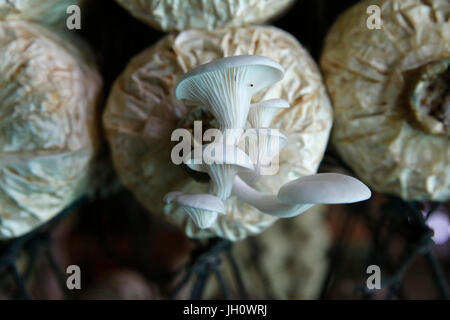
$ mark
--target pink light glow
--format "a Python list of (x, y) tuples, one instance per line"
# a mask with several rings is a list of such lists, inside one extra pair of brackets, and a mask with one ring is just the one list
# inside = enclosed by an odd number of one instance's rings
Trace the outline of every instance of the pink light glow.
[(427, 219), (427, 224), (430, 228), (434, 230), (434, 235), (432, 239), (438, 245), (444, 244), (449, 240), (450, 236), (450, 220), (447, 214), (440, 212), (435, 212)]

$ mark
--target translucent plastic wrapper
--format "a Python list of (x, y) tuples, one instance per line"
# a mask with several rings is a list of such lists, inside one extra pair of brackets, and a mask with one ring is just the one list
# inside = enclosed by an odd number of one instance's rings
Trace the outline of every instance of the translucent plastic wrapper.
[(46, 24), (53, 24), (65, 21), (65, 18), (69, 16), (66, 12), (68, 7), (72, 5), (78, 5), (82, 2), (87, 0), (0, 0), (0, 19), (3, 20), (7, 19), (10, 20), (23, 20), (43, 23)]
[(164, 195), (170, 191), (193, 192), (207, 192), (209, 184), (196, 182), (183, 168), (172, 163), (170, 154), (173, 144), (170, 140), (172, 132), (192, 108), (175, 99), (174, 87), (178, 79), (187, 71), (200, 65), (222, 57), (246, 54), (262, 55), (277, 61), (287, 70), (283, 80), (253, 97), (253, 102), (275, 98), (286, 99), (292, 106), (288, 109), (281, 109), (272, 122), (271, 128), (280, 129), (288, 138), (287, 146), (279, 154), (280, 167), (277, 175), (263, 177), (255, 187), (260, 191), (276, 194), (282, 185), (299, 177), (315, 173), (324, 153), (332, 123), (332, 113), (330, 103), (317, 67), (312, 59), (293, 37), (281, 30), (271, 27), (247, 27), (209, 32), (205, 31), (187, 31), (168, 36), (133, 59), (113, 87), (104, 116), (105, 131), (111, 147), (114, 164), (122, 181), (150, 212), (162, 214), (185, 230), (188, 236), (197, 238), (218, 236), (232, 240), (242, 239), (249, 235), (256, 234), (270, 226), (276, 219), (263, 213), (232, 196), (225, 203), (226, 215), (221, 215), (210, 229), (199, 230), (183, 211), (163, 202)]
[(99, 141), (98, 130), (98, 104), (101, 91), (101, 78), (83, 55), (70, 42), (60, 38), (39, 25), (20, 21), (0, 22), (0, 240), (20, 236), (47, 221), (82, 194), (89, 191), (91, 187), (90, 181), (92, 164)]
[[(395, 194), (407, 200), (429, 200), (446, 201), (450, 199), (450, 25), (450, 2), (446, 0), (421, 1), (417, 0), (363, 1), (343, 14), (334, 25), (327, 38), (321, 63), (335, 110), (335, 123), (333, 137), (334, 144), (343, 158), (364, 181), (379, 191)], [(381, 29), (369, 29), (367, 25), (368, 15), (366, 11), (369, 5), (378, 5), (381, 10)]]
[(201, 29), (212, 30), (220, 28), (233, 27), (238, 27), (265, 22), (283, 12), (295, 0), (229, 0), (227, 1), (219, 0), (115, 0), (129, 11), (137, 18), (154, 27), (166, 31), (180, 31), (188, 29)]

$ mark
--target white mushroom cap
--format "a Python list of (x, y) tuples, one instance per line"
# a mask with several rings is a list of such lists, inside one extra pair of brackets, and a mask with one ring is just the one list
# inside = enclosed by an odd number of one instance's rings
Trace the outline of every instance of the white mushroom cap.
[[(202, 172), (209, 172), (211, 166), (214, 165), (218, 166), (221, 165), (226, 165), (235, 166), (241, 169), (253, 170), (254, 168), (251, 160), (247, 154), (236, 146), (218, 143), (210, 143), (212, 144), (205, 145), (201, 151), (202, 153), (193, 151), (185, 157), (183, 162), (192, 170)], [(201, 158), (197, 157), (197, 154), (201, 154)]]
[(284, 74), (284, 70), (282, 66), (276, 62), (268, 58), (254, 55), (243, 55), (223, 58), (200, 66), (188, 72), (180, 79), (175, 88), (175, 94), (177, 99), (185, 99), (209, 109), (218, 121), (221, 130), (244, 128), (248, 115), (251, 98), (257, 92), (277, 82), (283, 78)]
[(234, 178), (240, 170), (253, 170), (254, 168), (250, 158), (240, 149), (236, 146), (226, 145), (228, 144), (211, 143), (213, 144), (206, 145), (202, 151), (202, 159), (195, 158), (195, 149), (194, 152), (194, 158), (191, 158), (191, 153), (185, 158), (184, 163), (193, 170), (208, 173), (211, 179), (211, 192), (213, 193), (223, 200), (227, 199), (231, 193), (232, 186)]
[(233, 193), (240, 199), (267, 214), (281, 218), (288, 218), (296, 216), (304, 212), (316, 204), (322, 203), (325, 204), (350, 203), (365, 200), (371, 197), (371, 192), (363, 183), (356, 179), (345, 175), (329, 173), (324, 173), (300, 178), (284, 185), (279, 191), (278, 196), (264, 194), (254, 189), (247, 184), (238, 176), (235, 179), (233, 186)]
[(223, 202), (219, 198), (209, 194), (184, 194), (180, 192), (171, 192), (165, 196), (164, 200), (168, 203), (174, 202), (182, 207), (185, 212), (189, 215), (194, 222), (199, 228), (204, 229), (211, 227), (217, 218), (218, 214), (225, 214), (225, 208)]
[(359, 180), (349, 176), (333, 173), (325, 173), (302, 177), (286, 184), (280, 189), (277, 197), (280, 202), (284, 204), (291, 205), (302, 203), (316, 204), (320, 203), (325, 204), (333, 204), (352, 203), (366, 200), (371, 197), (371, 192), (369, 188)]
[(185, 86), (184, 81), (197, 76), (202, 76), (208, 73), (230, 69), (241, 68), (252, 70), (252, 74), (247, 79), (249, 82), (254, 84), (254, 86), (247, 86), (255, 93), (277, 82), (283, 78), (285, 70), (279, 63), (267, 57), (255, 55), (240, 55), (236, 56), (221, 58), (205, 64), (191, 70), (181, 77), (175, 89), (175, 94), (178, 99), (189, 98), (182, 95), (190, 93), (185, 91), (186, 87)]
[(248, 116), (248, 120), (253, 128), (268, 128), (273, 118), (277, 112), (281, 109), (285, 109), (290, 107), (289, 103), (285, 100), (281, 99), (272, 99), (260, 102), (250, 105), (249, 115)]

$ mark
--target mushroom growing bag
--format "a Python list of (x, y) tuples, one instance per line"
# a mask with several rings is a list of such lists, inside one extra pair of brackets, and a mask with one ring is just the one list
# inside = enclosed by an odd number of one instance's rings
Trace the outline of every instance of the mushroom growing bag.
[[(362, 179), (378, 191), (395, 194), (406, 200), (429, 200), (446, 201), (450, 199), (450, 18), (450, 2), (446, 0), (421, 1), (417, 0), (362, 1), (343, 14), (334, 25), (327, 37), (321, 63), (329, 91), (334, 105), (335, 119), (333, 142), (342, 157)], [(367, 9), (369, 5), (377, 5), (381, 8), (382, 28), (372, 30), (367, 27)]]
[(316, 172), (326, 147), (332, 123), (332, 110), (319, 71), (313, 60), (294, 38), (285, 32), (273, 27), (249, 27), (235, 29), (211, 31), (187, 31), (167, 36), (154, 46), (132, 59), (125, 71), (116, 81), (111, 93), (104, 116), (105, 131), (111, 147), (115, 167), (123, 183), (150, 212), (164, 215), (168, 219), (185, 230), (188, 236), (197, 238), (218, 236), (232, 240), (242, 239), (249, 235), (256, 234), (270, 226), (276, 219), (239, 200), (234, 195), (225, 201), (225, 215), (220, 215), (210, 229), (200, 230), (180, 208), (164, 204), (163, 196), (173, 190), (192, 193), (206, 193), (209, 184), (196, 182), (182, 166), (174, 165), (171, 160), (171, 134), (187, 116), (193, 106), (188, 106), (175, 98), (174, 87), (180, 77), (186, 72), (202, 64), (224, 57), (248, 54), (264, 56), (278, 61), (286, 70), (285, 79), (253, 96), (253, 102), (277, 98), (286, 99), (292, 107), (279, 110), (271, 124), (271, 128), (280, 129), (288, 138), (287, 146), (279, 154), (279, 171), (276, 175), (263, 177), (254, 187), (260, 191), (274, 195), (287, 182)]
[(90, 178), (92, 163), (99, 142), (97, 108), (101, 91), (101, 78), (87, 60), (75, 47), (37, 24), (15, 21), (2, 21), (0, 25), (0, 239), (6, 239), (22, 235), (50, 219), (82, 194), (90, 190)]
[(155, 28), (167, 31), (180, 31), (188, 29), (201, 29), (212, 30), (220, 28), (238, 27), (265, 22), (271, 18), (279, 14), (291, 4), (295, 0), (229, 0), (227, 1), (219, 0), (115, 0), (129, 11), (132, 15)]
[(75, 4), (75, 5), (79, 4), (82, 0), (0, 0), (0, 19), (8, 19), (32, 21), (47, 24), (52, 24), (60, 22), (64, 20), (64, 18), (69, 16), (66, 12), (68, 7)]

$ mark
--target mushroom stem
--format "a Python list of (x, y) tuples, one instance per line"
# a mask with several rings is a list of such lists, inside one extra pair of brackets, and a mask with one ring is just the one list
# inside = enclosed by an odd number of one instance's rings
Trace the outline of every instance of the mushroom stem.
[(280, 188), (277, 196), (269, 195), (265, 195), (253, 189), (240, 178), (236, 176), (233, 186), (233, 192), (239, 198), (267, 214), (282, 218), (286, 218), (293, 217), (302, 213), (310, 208), (315, 204), (331, 204), (352, 203), (367, 200), (371, 195), (370, 189), (360, 181), (352, 177), (340, 174), (330, 173), (323, 173), (302, 177), (286, 184)]
[(275, 175), (279, 168), (273, 164), (278, 161), (273, 161), (274, 159), (285, 146), (288, 138), (276, 129), (264, 128), (258, 128), (256, 129), (247, 129), (243, 140), (243, 147), (249, 155), (254, 164), (255, 170), (243, 172), (240, 175), (245, 182), (251, 184), (255, 184), (263, 175)]
[(314, 204), (303, 204), (289, 205), (283, 204), (279, 202), (276, 196), (272, 195), (267, 195), (255, 190), (246, 183), (238, 176), (236, 176), (233, 185), (233, 193), (240, 199), (256, 208), (262, 212), (266, 213), (266, 214), (280, 218), (288, 218), (297, 216), (314, 206)]
[(212, 143), (207, 145), (199, 152), (201, 157), (196, 156), (195, 150), (193, 159), (191, 153), (184, 159), (184, 163), (192, 170), (208, 173), (211, 179), (211, 192), (222, 200), (226, 200), (230, 196), (234, 179), (234, 178), (240, 170), (253, 170), (253, 166), (249, 157), (241, 150), (237, 146), (233, 146), (221, 143)]
[(222, 200), (228, 199), (231, 193), (232, 189), (233, 181), (238, 171), (237, 167), (233, 165), (217, 165), (213, 164), (209, 166), (207, 171), (211, 179), (210, 192), (215, 195)]
[(272, 120), (278, 111), (282, 109), (289, 108), (289, 103), (282, 99), (272, 99), (264, 101), (258, 103), (252, 104), (251, 103), (248, 116), (248, 120), (253, 128), (268, 128)]

